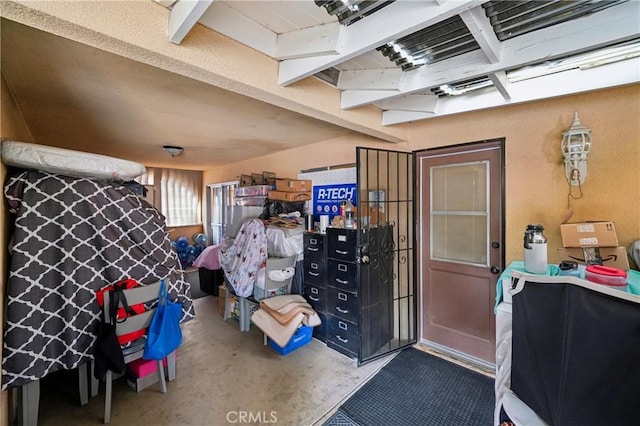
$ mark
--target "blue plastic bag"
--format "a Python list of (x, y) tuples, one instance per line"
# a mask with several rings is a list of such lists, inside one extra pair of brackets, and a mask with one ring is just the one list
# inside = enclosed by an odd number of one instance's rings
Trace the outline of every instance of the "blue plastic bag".
[(179, 347), (182, 342), (182, 335), (180, 327), (180, 321), (182, 313), (182, 304), (171, 302), (163, 279), (161, 283), (157, 307), (148, 330), (147, 340), (143, 355), (143, 359), (161, 360)]

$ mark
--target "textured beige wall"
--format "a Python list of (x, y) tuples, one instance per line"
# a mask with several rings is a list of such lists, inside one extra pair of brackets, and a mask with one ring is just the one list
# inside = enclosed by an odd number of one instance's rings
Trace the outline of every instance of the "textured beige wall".
[[(0, 140), (18, 140), (28, 142), (33, 142), (31, 135), (16, 105), (3, 76), (0, 76)], [(4, 318), (4, 307), (6, 302), (4, 296), (6, 294), (5, 287), (8, 275), (8, 255), (7, 251), (8, 241), (8, 214), (4, 197), (0, 209), (0, 294), (2, 298), (2, 302), (0, 305), (0, 318)], [(0, 393), (0, 425), (5, 426), (9, 424), (8, 415), (8, 391)], [(4, 186), (6, 175), (6, 168), (3, 163), (0, 163), (0, 180)], [(2, 347), (2, 342), (4, 333), (4, 329), (0, 337), (0, 347)]]
[(443, 117), (414, 123), (410, 130), (410, 143), (397, 145), (374, 142), (371, 138), (360, 136), (341, 138), (205, 172), (204, 183), (215, 183), (236, 179), (239, 175), (255, 172), (272, 171), (281, 177), (294, 177), (302, 169), (355, 162), (355, 146), (379, 147), (384, 149), (417, 150), (501, 137), (505, 137), (505, 196), (506, 262), (522, 258), (522, 237), (527, 223), (541, 223), (546, 227), (545, 234), (549, 241), (549, 262), (558, 262), (557, 248), (561, 246), (559, 225), (567, 212), (568, 184), (565, 179), (560, 147), (561, 133), (570, 127), (574, 111), (578, 112), (582, 123), (592, 130), (593, 144), (589, 158), (588, 175), (583, 186), (584, 198), (570, 202), (574, 213), (569, 221), (602, 220), (615, 220), (620, 243), (627, 247), (640, 236), (640, 84), (590, 93), (558, 98), (526, 104)]
[(542, 223), (545, 227), (545, 234), (548, 239), (549, 262), (558, 262), (557, 248), (561, 246), (559, 225), (567, 213), (567, 199), (569, 186), (565, 178), (560, 145), (562, 132), (570, 128), (574, 111), (578, 112), (582, 124), (591, 129), (593, 144), (588, 160), (588, 171), (581, 199), (571, 201), (573, 213), (570, 222), (593, 220), (613, 220), (616, 224), (620, 244), (627, 247), (640, 237), (640, 84), (590, 93), (552, 99), (533, 103), (423, 121), (412, 125), (410, 138), (413, 149), (435, 147), (505, 136), (506, 262), (522, 258), (522, 239), (527, 223)]

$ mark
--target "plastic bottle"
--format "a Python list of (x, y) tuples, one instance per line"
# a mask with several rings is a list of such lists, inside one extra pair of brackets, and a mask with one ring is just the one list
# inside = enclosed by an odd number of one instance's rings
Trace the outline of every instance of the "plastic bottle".
[(350, 200), (347, 200), (347, 201), (344, 208), (344, 224), (345, 228), (350, 229), (354, 228), (355, 223), (354, 222), (354, 207)]

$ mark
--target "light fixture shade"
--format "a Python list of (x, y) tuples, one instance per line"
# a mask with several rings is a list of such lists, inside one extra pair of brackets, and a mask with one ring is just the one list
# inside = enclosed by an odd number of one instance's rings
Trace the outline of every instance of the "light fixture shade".
[(587, 174), (587, 156), (591, 148), (592, 141), (591, 136), (591, 130), (581, 124), (578, 117), (578, 113), (575, 111), (573, 122), (571, 128), (562, 133), (563, 138), (561, 148), (563, 153), (565, 165), (565, 174), (568, 181), (572, 186), (580, 186), (583, 184)]
[(173, 157), (175, 157), (179, 155), (183, 152), (183, 148), (178, 146), (174, 146), (166, 145), (164, 146), (163, 147), (164, 151), (171, 155)]

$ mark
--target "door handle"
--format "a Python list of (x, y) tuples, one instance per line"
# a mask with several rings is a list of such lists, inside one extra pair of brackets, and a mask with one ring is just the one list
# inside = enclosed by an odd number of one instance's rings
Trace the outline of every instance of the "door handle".
[(498, 274), (500, 273), (500, 269), (498, 267), (494, 266), (492, 266), (490, 270), (492, 274)]

